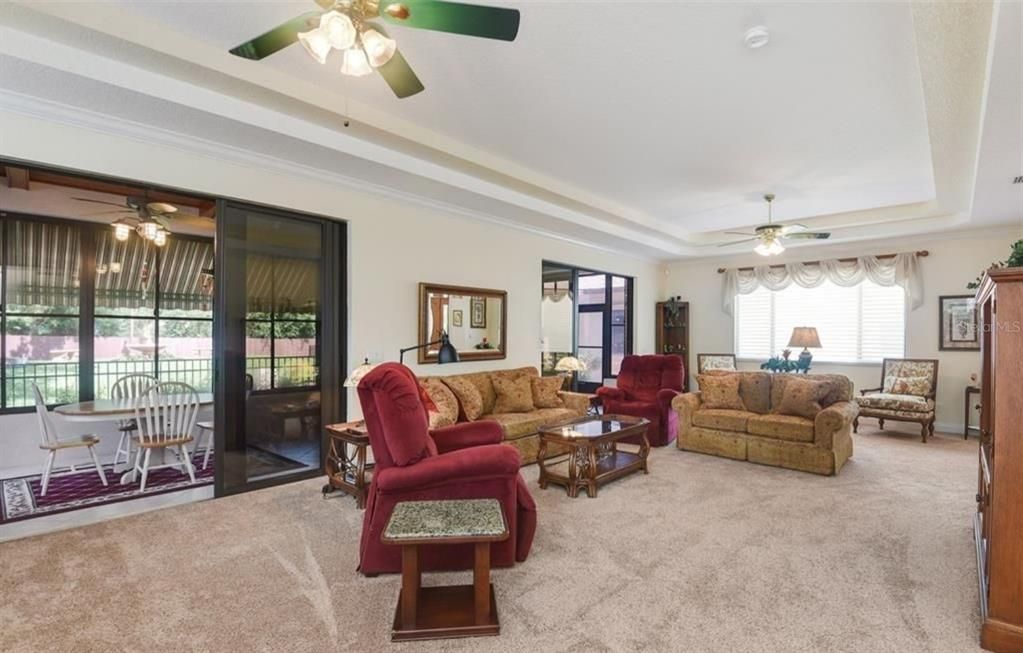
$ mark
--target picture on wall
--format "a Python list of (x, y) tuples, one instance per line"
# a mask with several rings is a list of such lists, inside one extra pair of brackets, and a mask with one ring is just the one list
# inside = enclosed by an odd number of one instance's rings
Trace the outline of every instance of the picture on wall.
[(482, 297), (472, 297), (470, 304), (470, 328), (487, 328), (486, 305), (486, 300)]
[(457, 327), (463, 327), (463, 311), (456, 309), (452, 311), (451, 320), (452, 318), (452, 326)]
[(977, 317), (974, 296), (970, 295), (939, 296), (940, 340), (939, 338), (939, 350), (977, 351), (980, 349)]

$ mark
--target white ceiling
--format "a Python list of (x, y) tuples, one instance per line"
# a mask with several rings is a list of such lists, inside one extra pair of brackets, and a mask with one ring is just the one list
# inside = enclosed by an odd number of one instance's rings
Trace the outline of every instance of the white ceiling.
[[(523, 12), (519, 38), (508, 43), (395, 27), (390, 32), (426, 86), (426, 92), (398, 101), (379, 78), (349, 79), (336, 72), (337, 61), (319, 67), (297, 45), (258, 63), (233, 58), (225, 50), (315, 5), (310, 2), (224, 3), (122, 1), (115, 3), (42, 3), (0, 8), (0, 88), (214, 139), (236, 134), (237, 146), (270, 151), (285, 137), (294, 156), (337, 169), (343, 157), (346, 173), (423, 196), (440, 197), (463, 208), (581, 240), (661, 258), (719, 255), (718, 243), (733, 240), (721, 232), (763, 222), (763, 192), (777, 192), (776, 218), (833, 230), (835, 241), (967, 227), (974, 222), (994, 223), (1020, 219), (1019, 192), (998, 187), (1007, 161), (1020, 163), (1020, 6), (992, 10), (990, 3), (707, 3), (501, 2)], [(751, 51), (741, 43), (745, 29), (762, 23), (772, 31), (770, 44)], [(357, 124), (347, 131), (339, 125), (345, 106)], [(62, 48), (40, 48), (41, 41), (57, 42)]]

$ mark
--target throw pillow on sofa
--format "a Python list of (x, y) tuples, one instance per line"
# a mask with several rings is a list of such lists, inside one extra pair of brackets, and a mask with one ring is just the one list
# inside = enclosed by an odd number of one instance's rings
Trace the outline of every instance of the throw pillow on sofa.
[(725, 409), (745, 411), (746, 407), (739, 394), (740, 376), (736, 374), (728, 374), (714, 375), (702, 374), (697, 377), (701, 394), (701, 407), (708, 409)]
[(455, 395), (444, 383), (437, 379), (427, 379), (421, 382), (436, 409), (428, 411), (429, 419), (429, 425), (431, 429), (439, 428), (455, 424), (458, 419), (458, 401)]
[(820, 401), (822, 397), (830, 391), (831, 387), (827, 382), (792, 377), (786, 381), (781, 401), (775, 412), (782, 415), (797, 416), (813, 420), (823, 409)]
[(505, 378), (494, 376), (492, 380), (496, 395), (494, 413), (521, 413), (530, 412), (535, 409), (533, 401), (532, 385), (528, 376), (523, 375)]
[(479, 390), (474, 384), (464, 378), (456, 377), (449, 377), (444, 379), (444, 383), (448, 386), (457, 398), (461, 406), (462, 411), (468, 421), (474, 421), (479, 419), (482, 414), (483, 406), (483, 400)]
[(558, 393), (561, 391), (564, 383), (564, 377), (560, 376), (537, 376), (535, 377), (529, 377), (531, 385), (533, 405), (537, 408), (560, 408), (564, 406), (564, 402)]

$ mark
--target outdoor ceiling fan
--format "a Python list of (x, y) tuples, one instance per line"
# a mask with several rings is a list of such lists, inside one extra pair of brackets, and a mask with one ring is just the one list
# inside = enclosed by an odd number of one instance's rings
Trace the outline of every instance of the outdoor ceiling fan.
[(763, 196), (768, 204), (768, 223), (755, 227), (754, 233), (742, 232), (724, 232), (729, 234), (751, 236), (747, 239), (720, 244), (719, 248), (742, 243), (760, 241), (753, 251), (765, 257), (780, 254), (786, 250), (781, 241), (791, 239), (826, 239), (830, 237), (830, 232), (815, 232), (805, 231), (808, 227), (798, 224), (784, 225), (773, 223), (772, 203), (775, 198), (774, 194), (768, 193)]
[(73, 200), (118, 207), (114, 210), (103, 211), (89, 215), (121, 215), (112, 225), (117, 241), (127, 241), (133, 229), (140, 236), (158, 246), (167, 244), (169, 218), (179, 210), (176, 206), (162, 202), (148, 202), (146, 197), (127, 197), (123, 204), (90, 198), (72, 197)]
[(439, 0), (402, 0), (398, 2), (383, 0), (314, 0), (324, 11), (311, 11), (290, 20), (230, 50), (233, 55), (249, 59), (260, 60), (298, 41), (315, 60), (324, 65), (333, 50), (341, 50), (343, 54), (340, 72), (352, 76), (364, 76), (376, 71), (383, 77), (398, 98), (406, 98), (425, 89), (381, 24), (369, 22), (377, 18), (395, 25), (508, 41), (516, 39), (520, 17), (519, 11), (514, 9), (448, 2)]

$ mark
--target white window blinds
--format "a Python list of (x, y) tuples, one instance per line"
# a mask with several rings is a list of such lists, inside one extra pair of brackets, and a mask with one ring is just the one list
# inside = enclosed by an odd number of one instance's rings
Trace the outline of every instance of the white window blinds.
[(787, 346), (794, 326), (811, 326), (817, 329), (822, 345), (821, 349), (812, 351), (816, 362), (874, 362), (886, 357), (903, 357), (905, 349), (905, 291), (899, 286), (883, 287), (868, 280), (852, 287), (841, 287), (827, 281), (815, 288), (804, 288), (794, 284), (783, 290), (771, 291), (761, 287), (751, 293), (737, 296), (735, 300), (735, 335), (737, 355), (742, 358), (766, 359), (781, 352)]

